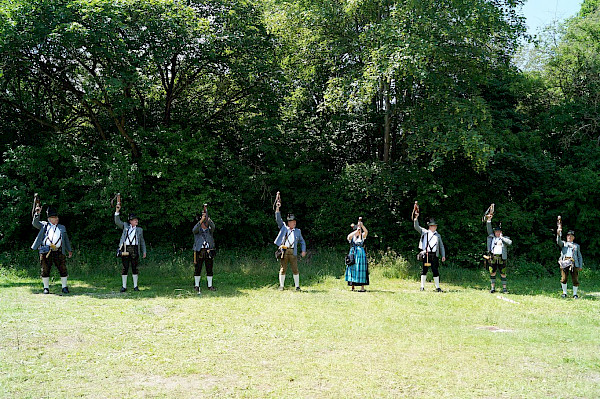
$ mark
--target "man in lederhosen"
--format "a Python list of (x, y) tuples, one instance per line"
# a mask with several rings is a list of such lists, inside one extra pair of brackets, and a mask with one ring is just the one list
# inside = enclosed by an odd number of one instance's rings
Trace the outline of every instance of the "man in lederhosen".
[(573, 298), (577, 299), (578, 297), (577, 293), (579, 285), (578, 276), (580, 270), (581, 272), (583, 265), (583, 261), (579, 245), (574, 242), (574, 231), (568, 231), (567, 236), (567, 242), (562, 241), (561, 237), (562, 233), (562, 229), (557, 229), (557, 243), (561, 249), (561, 254), (558, 262), (559, 262), (561, 269), (561, 284), (563, 293), (560, 297), (567, 298), (567, 285), (569, 273), (571, 276), (573, 287)]
[(419, 258), (422, 259), (423, 265), (421, 273), (421, 286), (420, 290), (424, 292), (424, 290), (428, 268), (431, 267), (433, 277), (437, 292), (443, 292), (440, 287), (439, 266), (439, 261), (440, 255), (443, 262), (446, 260), (444, 247), (441, 236), (437, 231), (437, 224), (433, 218), (428, 223), (428, 230), (419, 226), (418, 219), (419, 214), (415, 212), (414, 225), (415, 230), (421, 235), (419, 246), (420, 251)]
[(207, 283), (208, 290), (215, 291), (216, 289), (213, 285), (213, 263), (215, 251), (215, 244), (213, 236), (215, 225), (211, 218), (208, 217), (206, 212), (203, 211), (202, 216), (198, 223), (194, 226), (192, 231), (194, 235), (194, 244), (193, 248), (194, 254), (194, 263), (195, 269), (194, 273), (195, 287), (196, 292), (201, 293), (200, 284), (202, 267), (203, 263), (206, 267)]
[(115, 223), (118, 227), (123, 229), (119, 244), (119, 248), (121, 251), (122, 267), (122, 286), (120, 292), (125, 292), (127, 287), (127, 279), (129, 267), (131, 266), (134, 291), (139, 291), (138, 284), (138, 267), (140, 254), (146, 259), (146, 247), (142, 228), (138, 226), (138, 219), (136, 215), (131, 213), (128, 218), (128, 222), (121, 222), (119, 215), (121, 206), (117, 203), (114, 219)]
[(284, 289), (287, 265), (291, 265), (296, 290), (300, 291), (297, 253), (298, 245), (301, 245), (301, 256), (306, 257), (306, 244), (302, 235), (300, 229), (296, 228), (296, 220), (294, 214), (288, 214), (287, 219), (287, 226), (282, 220), (279, 208), (281, 204), (277, 201), (275, 213), (276, 221), (280, 229), (277, 237), (274, 242), (282, 251), (282, 257), (280, 257), (280, 262), (279, 283), (280, 281), (279, 291)]
[(487, 258), (489, 267), (491, 286), (490, 293), (495, 293), (496, 279), (497, 272), (500, 271), (502, 284), (504, 293), (508, 292), (507, 289), (507, 277), (506, 273), (507, 261), (507, 247), (512, 244), (512, 240), (502, 234), (502, 230), (500, 225), (492, 228), (491, 223), (492, 215), (487, 215), (486, 229), (488, 234), (487, 241), (487, 248), (488, 254)]
[(49, 208), (47, 211), (48, 221), (39, 221), (41, 209), (36, 206), (32, 224), (36, 228), (40, 230), (34, 243), (31, 248), (38, 251), (40, 255), (41, 275), (43, 286), (43, 294), (49, 294), (49, 280), (52, 263), (58, 268), (61, 279), (63, 293), (69, 294), (67, 283), (68, 274), (66, 266), (66, 259), (65, 255), (68, 251), (68, 257), (72, 258), (72, 250), (65, 226), (58, 223), (59, 219), (56, 210)]

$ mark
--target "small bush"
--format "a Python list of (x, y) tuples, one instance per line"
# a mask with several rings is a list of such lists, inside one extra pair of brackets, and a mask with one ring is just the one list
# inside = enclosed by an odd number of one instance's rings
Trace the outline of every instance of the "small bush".
[(548, 276), (554, 274), (552, 270), (541, 264), (542, 263), (532, 261), (524, 258), (518, 258), (511, 264), (509, 263), (510, 272), (516, 276), (523, 276), (539, 278)]
[(412, 268), (408, 260), (401, 255), (397, 254), (394, 250), (387, 249), (389, 250), (380, 252), (373, 258), (369, 259), (370, 265), (372, 269), (379, 269), (383, 277), (388, 278), (407, 278), (412, 275)]

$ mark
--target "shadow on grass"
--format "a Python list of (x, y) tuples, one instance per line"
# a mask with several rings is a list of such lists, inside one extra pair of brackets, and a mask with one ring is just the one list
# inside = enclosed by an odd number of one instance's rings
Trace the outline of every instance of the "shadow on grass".
[[(230, 250), (218, 252), (214, 262), (214, 284), (218, 291), (207, 291), (205, 270), (201, 282), (202, 294), (198, 295), (194, 290), (192, 251), (178, 251), (162, 248), (150, 250), (147, 258), (140, 261), (139, 293), (132, 290), (130, 276), (128, 291), (121, 294), (121, 262), (111, 251), (89, 250), (76, 251), (72, 259), (67, 260), (71, 296), (83, 295), (103, 299), (125, 298), (138, 299), (161, 297), (227, 297), (246, 296), (249, 290), (277, 289), (279, 265), (270, 248), (252, 251)], [(345, 252), (326, 249), (318, 251), (312, 251), (306, 259), (299, 259), (302, 292), (315, 293), (326, 292), (321, 289), (314, 288), (330, 277), (339, 280), (340, 288), (348, 288), (343, 278), (345, 267), (343, 263)], [(0, 253), (0, 288), (31, 287), (31, 294), (37, 294), (42, 292), (37, 255), (32, 251), (15, 251), (8, 255)], [(466, 289), (489, 291), (490, 283), (488, 270), (466, 268), (447, 262), (440, 267), (442, 287), (450, 294)], [(559, 276), (534, 277), (514, 275), (509, 268), (508, 275), (509, 295), (541, 295), (551, 297), (559, 297), (561, 293)], [(397, 278), (414, 280), (417, 287), (420, 274), (420, 266), (414, 262), (399, 262), (395, 260), (387, 266), (382, 262), (371, 262), (372, 280), (370, 285), (376, 287), (378, 278)], [(600, 272), (584, 269), (580, 276), (581, 283), (580, 300), (600, 300)], [(60, 295), (60, 281), (56, 271), (53, 267), (51, 292)], [(395, 293), (395, 290), (367, 289), (373, 293)], [(293, 284), (288, 274), (285, 287), (289, 290)], [(501, 284), (499, 276), (496, 283)]]
[[(95, 250), (75, 251), (73, 258), (66, 260), (69, 273), (69, 296), (88, 296), (101, 299), (111, 299), (118, 298), (139, 299), (161, 297), (225, 297), (246, 296), (248, 290), (272, 289), (276, 290), (278, 286), (279, 263), (274, 257), (271, 250), (245, 251), (220, 251), (214, 261), (214, 284), (217, 291), (209, 291), (206, 285), (207, 281), (204, 269), (201, 281), (201, 295), (197, 294), (194, 289), (194, 270), (191, 251), (174, 251), (166, 249), (149, 250), (147, 259), (140, 259), (139, 272), (139, 283), (140, 291), (133, 291), (131, 274), (128, 279), (128, 290), (121, 294), (121, 262), (112, 252)], [(36, 254), (32, 251), (19, 251), (3, 257), (0, 269), (0, 287), (30, 287), (31, 294), (42, 294), (42, 286), (39, 275), (40, 270)], [(339, 264), (343, 262), (343, 256), (332, 256), (330, 251), (314, 251), (305, 259), (299, 260), (301, 282), (304, 292), (315, 293), (324, 291), (310, 288), (317, 285), (330, 276), (339, 277), (340, 269)], [(51, 271), (51, 292), (55, 295), (62, 295), (60, 281), (57, 270), (53, 267)], [(291, 276), (287, 277), (286, 286), (293, 285)]]
[[(560, 282), (560, 275), (534, 276), (525, 276), (518, 274), (511, 274), (510, 267), (507, 272), (507, 286), (509, 295), (528, 296), (545, 296), (555, 298), (559, 298), (562, 293)], [(489, 272), (481, 268), (475, 269), (460, 268), (450, 263), (449, 265), (440, 269), (441, 281), (466, 289), (472, 289), (485, 291), (489, 291), (491, 285)], [(600, 286), (599, 282), (600, 272), (589, 270), (584, 270), (580, 275), (580, 289), (578, 293), (580, 300), (600, 300)], [(496, 278), (497, 294), (501, 294), (502, 285), (499, 273)], [(569, 293), (572, 293), (572, 287), (569, 279)]]

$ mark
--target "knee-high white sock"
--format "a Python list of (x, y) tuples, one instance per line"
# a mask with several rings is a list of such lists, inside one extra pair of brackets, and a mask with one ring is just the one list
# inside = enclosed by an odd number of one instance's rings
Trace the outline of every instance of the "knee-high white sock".
[(439, 276), (438, 277), (434, 277), (434, 280), (436, 288), (439, 288), (440, 287), (439, 280), (440, 279)]
[(122, 275), (122, 287), (126, 288), (127, 284), (127, 275)]
[(293, 274), (293, 278), (295, 283), (295, 287), (299, 287), (299, 274)]
[(286, 275), (284, 274), (280, 274), (279, 277), (280, 286), (283, 287), (285, 283), (285, 279)]
[(212, 287), (213, 283), (213, 276), (207, 276), (207, 285), (208, 287)]
[(573, 286), (573, 295), (577, 295), (578, 288), (577, 286)]
[(136, 287), (138, 286), (138, 276), (137, 274), (133, 274), (132, 276), (133, 280), (133, 286)]
[(421, 275), (421, 287), (424, 288), (426, 281), (426, 277), (428, 276), (424, 275)]
[(194, 276), (195, 283), (195, 287), (199, 287), (200, 283), (201, 276)]
[(67, 277), (61, 277), (61, 283), (63, 288), (67, 287)]
[(567, 292), (567, 284), (565, 283), (566, 284), (561, 283), (562, 288), (563, 292), (563, 294), (565, 294), (566, 296)]
[(42, 277), (43, 284), (44, 288), (49, 288), (49, 277)]

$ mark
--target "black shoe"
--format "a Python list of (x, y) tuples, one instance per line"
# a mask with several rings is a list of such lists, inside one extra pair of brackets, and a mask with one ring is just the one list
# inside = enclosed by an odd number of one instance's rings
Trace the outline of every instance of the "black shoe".
[(567, 298), (567, 294), (563, 293), (561, 296), (561, 298)]
[(491, 292), (492, 294), (496, 292), (495, 288), (493, 288), (490, 290), (490, 294)]
[(579, 298), (578, 295), (574, 294), (576, 295), (573, 295), (573, 299), (578, 299)]
[(194, 289), (197, 293), (198, 292), (200, 291), (200, 287), (199, 286), (195, 286)]
[(139, 289), (138, 286), (134, 287), (133, 291), (134, 290), (135, 291), (139, 291)]
[(66, 294), (70, 294), (69, 293), (68, 287), (63, 287), (62, 289), (62, 293)]
[(298, 287), (296, 287), (296, 291), (301, 291), (301, 289), (298, 285)]
[(444, 292), (441, 288), (437, 287), (439, 288), (436, 288), (436, 292)]
[(425, 291), (425, 288), (424, 287), (420, 287), (420, 291)]
[(120, 292), (126, 292), (126, 288), (125, 287), (121, 287)]
[(43, 290), (43, 294), (49, 294), (49, 289), (48, 288), (44, 288)]
[(209, 289), (207, 290), (212, 291), (216, 291), (216, 288), (213, 286), (211, 286), (207, 288)]

